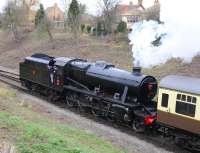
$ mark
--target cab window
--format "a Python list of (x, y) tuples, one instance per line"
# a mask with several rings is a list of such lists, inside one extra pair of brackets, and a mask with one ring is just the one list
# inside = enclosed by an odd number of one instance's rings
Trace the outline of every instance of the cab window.
[(168, 107), (168, 103), (169, 95), (165, 93), (162, 93), (162, 97), (161, 104), (162, 107), (166, 107), (167, 108)]

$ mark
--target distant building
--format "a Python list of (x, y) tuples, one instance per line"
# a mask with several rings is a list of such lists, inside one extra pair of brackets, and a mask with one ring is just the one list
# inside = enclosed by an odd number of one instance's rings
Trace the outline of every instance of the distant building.
[(28, 20), (32, 23), (34, 24), (35, 22), (36, 11), (30, 9), (28, 13)]
[(145, 10), (144, 18), (147, 20), (153, 20), (160, 21), (160, 5), (159, 0), (155, 0), (154, 3), (154, 5), (150, 7)]
[(132, 25), (132, 24), (139, 21), (143, 19), (143, 13), (145, 9), (143, 5), (143, 1), (142, 0), (138, 0), (138, 4), (136, 5), (134, 5), (132, 1), (127, 5), (118, 5), (117, 8), (117, 22), (123, 21), (127, 23), (128, 30)]
[(56, 2), (54, 5), (55, 6), (50, 7), (49, 6), (46, 10), (47, 15), (50, 20), (55, 22), (60, 21), (64, 21), (64, 13), (58, 6)]
[(143, 4), (143, 0), (138, 0), (138, 2), (135, 6), (132, 1), (127, 5), (118, 5), (117, 8), (117, 23), (120, 23), (118, 22), (123, 21), (127, 23), (127, 28), (130, 29), (132, 25), (136, 22), (146, 19), (155, 19), (159, 18), (160, 7), (159, 0), (155, 0), (154, 5), (152, 7), (148, 8), (144, 8)]

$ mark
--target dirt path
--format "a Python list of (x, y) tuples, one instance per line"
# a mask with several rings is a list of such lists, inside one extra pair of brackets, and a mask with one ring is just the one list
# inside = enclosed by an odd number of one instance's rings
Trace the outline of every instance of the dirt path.
[(17, 153), (14, 147), (14, 145), (13, 147), (10, 143), (6, 142), (0, 142), (0, 153)]
[[(125, 132), (121, 132), (119, 129), (112, 127), (99, 123), (75, 113), (69, 110), (64, 109), (49, 103), (36, 97), (29, 95), (21, 93), (19, 93), (19, 97), (20, 95), (24, 100), (24, 101), (29, 103), (29, 104), (33, 105), (33, 110), (37, 112), (60, 121), (61, 122), (69, 124), (74, 127), (84, 130), (90, 133), (94, 133), (100, 137), (109, 141), (118, 147), (123, 148), (129, 153), (166, 153), (175, 152), (179, 153), (179, 152), (183, 153), (183, 151), (178, 151), (176, 147), (174, 148), (170, 148), (170, 151), (166, 151), (168, 150), (162, 148), (165, 144), (163, 143), (161, 138), (160, 144), (154, 145), (154, 144), (136, 136), (133, 134), (129, 134)], [(175, 149), (177, 151), (172, 151)]]

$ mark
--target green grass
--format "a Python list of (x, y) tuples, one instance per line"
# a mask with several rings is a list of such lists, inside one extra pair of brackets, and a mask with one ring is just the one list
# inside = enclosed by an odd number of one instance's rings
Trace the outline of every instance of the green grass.
[[(100, 138), (93, 134), (85, 132), (85, 131), (74, 128), (69, 125), (65, 123), (61, 123), (55, 120), (42, 115), (32, 111), (30, 107), (23, 107), (14, 103), (14, 101), (20, 101), (20, 97), (17, 96), (15, 92), (14, 92), (4, 88), (0, 88), (0, 99), (4, 98), (0, 102), (0, 104), (7, 106), (9, 102), (15, 109), (7, 107), (7, 109), (0, 112), (0, 129), (6, 129), (8, 138), (10, 137), (15, 138), (11, 140), (14, 141), (14, 145), (19, 153), (125, 153), (125, 151), (118, 149), (110, 143)], [(11, 94), (8, 94), (8, 91), (10, 91)], [(1, 133), (1, 135), (5, 133)]]
[(16, 93), (7, 89), (8, 88), (4, 88), (0, 87), (0, 97), (15, 97), (16, 95)]

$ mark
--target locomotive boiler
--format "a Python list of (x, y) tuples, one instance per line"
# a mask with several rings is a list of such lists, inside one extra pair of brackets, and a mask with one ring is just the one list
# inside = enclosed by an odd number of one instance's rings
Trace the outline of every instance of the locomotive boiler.
[(155, 78), (151, 76), (142, 75), (138, 69), (133, 69), (133, 72), (130, 72), (116, 68), (115, 67), (114, 65), (106, 63), (105, 61), (98, 61), (95, 63), (89, 63), (86, 61), (78, 60), (76, 61), (72, 61), (66, 68), (66, 73), (68, 73), (68, 77), (73, 79), (83, 84), (89, 88), (90, 90), (94, 90), (95, 88), (100, 91), (102, 91), (117, 98), (121, 99), (123, 103), (126, 102), (134, 102), (138, 101), (144, 104), (148, 104), (154, 97), (156, 93), (157, 89), (157, 83)]

